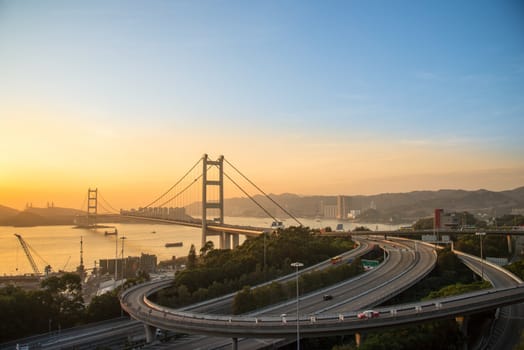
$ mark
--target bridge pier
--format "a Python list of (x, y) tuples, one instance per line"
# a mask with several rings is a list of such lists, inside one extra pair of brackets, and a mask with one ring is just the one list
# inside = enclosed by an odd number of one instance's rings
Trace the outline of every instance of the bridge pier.
[(507, 234), (509, 235), (506, 235), (507, 243), (508, 247), (508, 251), (510, 255), (513, 253), (512, 246), (512, 239), (511, 235)]
[(231, 249), (231, 234), (226, 232), (222, 232), (221, 237), (222, 242), (221, 247), (223, 249)]
[[(467, 329), (469, 321), (470, 316), (456, 316), (455, 319), (464, 338), (465, 339), (467, 339)], [(464, 343), (463, 349), (466, 350), (468, 349), (467, 342), (466, 340)]]
[(238, 338), (232, 338), (232, 349), (234, 350), (238, 350)]
[(355, 339), (356, 347), (359, 348), (361, 344), (362, 341), (364, 341), (364, 334), (363, 334), (359, 332), (358, 332), (356, 333), (355, 334)]
[(146, 337), (146, 343), (150, 343), (154, 341), (155, 337), (156, 327), (146, 324), (144, 324), (145, 331)]
[(219, 241), (220, 249), (233, 249), (239, 246), (240, 236), (239, 234), (226, 232), (222, 232), (219, 236)]

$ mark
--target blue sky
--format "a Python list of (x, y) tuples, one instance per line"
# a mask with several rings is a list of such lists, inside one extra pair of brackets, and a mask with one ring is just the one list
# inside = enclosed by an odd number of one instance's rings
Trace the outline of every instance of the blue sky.
[[(42, 146), (40, 157), (71, 161), (70, 151), (78, 155), (88, 151), (89, 139), (84, 135), (79, 149), (69, 147), (70, 135), (80, 128), (85, 134), (98, 135), (109, 150), (99, 146), (94, 151), (108, 155), (104, 166), (117, 163), (119, 174), (136, 172), (136, 164), (126, 169), (126, 162), (118, 162), (122, 149), (172, 148), (181, 164), (162, 168), (174, 178), (204, 152), (226, 155), (258, 173), (257, 162), (278, 159), (284, 172), (321, 167), (334, 169), (337, 174), (350, 172), (357, 166), (369, 168), (369, 172), (352, 173), (351, 179), (315, 174), (305, 186), (288, 187), (290, 178), (263, 177), (270, 191), (306, 193), (371, 193), (447, 187), (505, 189), (524, 184), (524, 167), (522, 125), (524, 118), (524, 7), (523, 1), (93, 1), (0, 1), (0, 95), (5, 102), (0, 108), (4, 147), (15, 149), (16, 140)], [(21, 162), (32, 163), (31, 150), (15, 156), (0, 158), (0, 165), (9, 170), (1, 181), (12, 184), (19, 176)], [(31, 169), (47, 177), (58, 175), (58, 165), (39, 160)], [(386, 179), (418, 174), (428, 179), (417, 184), (408, 176), (404, 185), (387, 186)], [(440, 168), (426, 166), (422, 159), (431, 158), (450, 165), (445, 175)], [(487, 182), (467, 182), (476, 173), (491, 174)], [(86, 172), (79, 163), (77, 173), (70, 170), (69, 179)], [(449, 175), (464, 172), (454, 184)], [(40, 125), (39, 132), (27, 130), (30, 125)], [(161, 168), (162, 161), (143, 160)], [(63, 140), (55, 129), (59, 124), (65, 136)], [(367, 179), (383, 175), (374, 185)], [(40, 131), (51, 128), (48, 138)], [(295, 168), (306, 159), (311, 164)], [(438, 176), (449, 180), (433, 183)]]

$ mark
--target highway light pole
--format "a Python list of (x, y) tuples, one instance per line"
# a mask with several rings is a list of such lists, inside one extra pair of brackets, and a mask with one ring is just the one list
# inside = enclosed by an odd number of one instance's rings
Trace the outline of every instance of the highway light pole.
[(486, 232), (476, 232), (475, 235), (479, 236), (480, 240), (480, 250), (481, 268), (481, 279), (483, 280), (484, 265), (483, 264), (483, 236), (487, 235), (486, 234)]
[(117, 271), (118, 253), (118, 232), (116, 228), (115, 230), (115, 266), (114, 285), (114, 290), (116, 290), (117, 276)]
[(122, 249), (121, 253), (122, 259), (122, 284), (125, 277), (126, 271), (125, 267), (124, 252), (124, 241), (126, 238), (127, 237), (123, 236), (120, 238), (122, 241)]
[(266, 250), (267, 252), (266, 243), (266, 239), (267, 231), (263, 231), (263, 236), (264, 234), (263, 241), (264, 248), (263, 255), (263, 264), (264, 276), (264, 280), (265, 282), (267, 277), (266, 274)]
[(299, 291), (298, 276), (298, 272), (299, 268), (304, 266), (304, 264), (299, 262), (295, 262), (290, 265), (293, 267), (295, 267), (296, 271), (296, 317), (297, 337), (297, 350), (301, 349), (300, 348), (300, 342), (299, 321)]

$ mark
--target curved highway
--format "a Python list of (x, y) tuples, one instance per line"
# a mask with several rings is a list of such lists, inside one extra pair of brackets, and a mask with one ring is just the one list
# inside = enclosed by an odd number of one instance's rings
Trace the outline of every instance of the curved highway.
[[(380, 267), (351, 280), (318, 292), (302, 296), (300, 302), (303, 306), (300, 313), (300, 323), (304, 325), (304, 336), (316, 336), (334, 333), (338, 334), (351, 332), (351, 328), (346, 328), (346, 323), (352, 320), (356, 322), (356, 310), (378, 304), (383, 300), (399, 293), (431, 271), (436, 262), (436, 255), (430, 247), (419, 245), (420, 249), (416, 252), (399, 243), (387, 245), (388, 253), (388, 261)], [(124, 292), (121, 299), (122, 307), (133, 317), (145, 323), (159, 328), (186, 333), (193, 333), (229, 337), (266, 337), (275, 338), (288, 337), (295, 334), (296, 319), (293, 315), (295, 308), (295, 300), (243, 316), (221, 316), (171, 309), (152, 303), (147, 296), (169, 285), (171, 281), (164, 281), (135, 287)], [(321, 295), (328, 292), (335, 297), (329, 302), (323, 301)], [(282, 319), (280, 314), (290, 314)], [(327, 323), (329, 331), (323, 326)]]
[[(323, 314), (307, 317), (303, 315), (299, 316), (300, 330), (302, 337), (316, 337), (337, 335), (384, 328), (430, 320), (470, 314), (520, 302), (524, 300), (524, 284), (515, 287), (492, 289), (446, 298), (406, 305), (399, 305), (379, 310), (381, 317), (367, 320), (358, 320), (356, 312), (333, 314)], [(285, 319), (278, 316), (262, 316), (258, 317), (248, 316), (220, 316), (191, 313), (187, 313), (165, 308), (150, 302), (144, 296), (140, 287), (127, 293), (122, 302), (127, 311), (132, 311), (134, 317), (143, 322), (159, 328), (187, 333), (194, 333), (222, 337), (240, 338), (245, 337), (261, 338), (265, 337), (274, 338), (296, 338), (296, 319), (290, 315)], [(128, 296), (132, 299), (142, 299), (141, 305), (134, 309), (127, 300)], [(148, 284), (154, 289), (154, 285)]]
[[(230, 314), (232, 302), (237, 292), (234, 292), (220, 297), (187, 306), (180, 309), (182, 311), (187, 311), (212, 314)], [(345, 253), (341, 254), (342, 260), (353, 258), (364, 255), (373, 249), (373, 245), (366, 239), (352, 238), (359, 245), (354, 249)], [(299, 275), (321, 270), (331, 267), (332, 263), (328, 260), (303, 269), (299, 271)], [(284, 283), (296, 279), (296, 273), (290, 274), (262, 284), (256, 287), (272, 284), (270, 283), (274, 282)]]
[[(380, 318), (368, 320), (357, 320), (354, 308), (360, 308), (349, 300), (360, 294), (352, 287), (350, 282), (345, 282), (340, 285), (346, 285), (346, 293), (342, 293), (338, 286), (331, 287), (329, 293), (334, 296), (332, 301), (322, 302), (319, 292), (304, 296), (300, 298), (301, 311), (300, 322), (302, 337), (333, 334), (344, 334), (439, 318), (449, 318), (455, 315), (463, 315), (496, 308), (500, 306), (512, 304), (501, 309), (502, 328), (506, 332), (497, 337), (500, 341), (488, 344), (489, 348), (510, 348), (508, 340), (515, 337), (514, 324), (522, 321), (522, 314), (518, 314), (511, 310), (523, 306), (517, 303), (524, 299), (524, 288), (519, 280), (502, 269), (484, 263), (484, 276), (494, 284), (494, 289), (443, 299), (379, 309)], [(173, 345), (180, 349), (206, 349), (231, 348), (232, 339), (224, 337), (259, 337), (239, 339), (243, 348), (253, 349), (279, 343), (275, 338), (283, 338), (280, 344), (285, 344), (295, 337), (296, 324), (294, 302), (290, 302), (285, 322), (276, 310), (261, 310), (246, 316), (221, 316), (167, 309), (152, 303), (146, 299), (153, 289), (164, 288), (172, 281), (162, 281), (136, 287), (126, 291), (124, 296), (128, 311), (134, 310), (134, 317), (142, 321), (160, 328), (180, 330), (189, 334), (190, 330), (183, 327), (194, 325), (193, 331), (199, 327), (205, 328), (200, 333), (208, 335), (205, 337), (196, 335), (188, 336), (176, 341)], [(368, 278), (396, 260), (394, 249), (403, 250), (398, 243), (386, 243), (386, 249), (390, 250), (388, 263), (372, 272), (357, 277), (352, 284), (363, 284), (359, 278)], [(40, 342), (47, 345), (42, 348), (53, 348), (73, 342), (78, 345), (83, 344), (86, 332), (82, 331), (82, 337), (67, 336), (65, 340), (58, 340), (51, 342)], [(462, 258), (469, 267), (480, 274), (481, 266), (478, 258), (465, 256)], [(307, 314), (302, 312), (310, 301), (327, 306), (322, 310)], [(424, 253), (419, 252), (420, 257), (410, 273), (403, 274), (407, 278), (412, 274), (423, 274), (415, 271), (422, 265)], [(381, 282), (375, 292), (387, 290), (391, 281), (385, 284)], [(94, 336), (108, 338), (107, 329)], [(181, 327), (173, 327), (173, 319), (180, 321)], [(118, 331), (123, 334), (129, 334), (127, 326)], [(503, 314), (505, 309), (509, 309), (506, 319)], [(209, 334), (214, 334), (218, 337), (210, 338)], [(294, 273), (287, 278), (295, 278)], [(139, 299), (141, 305), (134, 304)], [(403, 276), (398, 275), (397, 279), (401, 280)], [(257, 333), (249, 329), (258, 329)], [(377, 301), (370, 301), (374, 306)], [(286, 308), (285, 304), (278, 306)], [(416, 258), (416, 254), (410, 253)]]
[[(518, 336), (524, 327), (524, 306), (522, 303), (501, 307), (497, 313), (497, 316), (492, 325), (490, 334), (483, 338), (478, 349), (491, 349), (495, 350), (500, 349), (512, 349), (518, 342)], [(479, 276), (483, 275), (495, 288), (510, 287), (519, 285), (522, 281), (517, 277), (504, 270), (501, 274), (501, 269), (490, 264), (480, 264), (480, 258), (456, 251), (455, 252), (464, 263)]]

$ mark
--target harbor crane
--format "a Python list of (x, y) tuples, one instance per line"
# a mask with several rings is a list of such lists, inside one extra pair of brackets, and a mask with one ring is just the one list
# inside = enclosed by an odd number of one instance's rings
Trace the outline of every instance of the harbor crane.
[(51, 268), (51, 267), (30, 245), (23, 239), (21, 235), (15, 233), (14, 235), (16, 236), (20, 243), (28, 259), (33, 270), (35, 275), (41, 275), (40, 271), (34, 260), (30, 250), (31, 250), (46, 264), (45, 271), (46, 275), (50, 272)]

